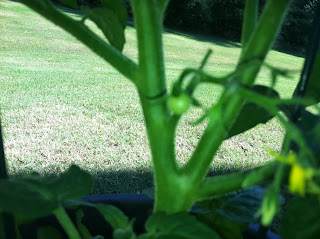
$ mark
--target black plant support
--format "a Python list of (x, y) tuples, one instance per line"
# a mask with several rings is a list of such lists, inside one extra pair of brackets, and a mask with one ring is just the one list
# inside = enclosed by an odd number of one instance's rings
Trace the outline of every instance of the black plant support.
[[(16, 237), (15, 228), (15, 224), (13, 215), (8, 213), (1, 213), (0, 215), (2, 218), (3, 225), (5, 236), (6, 234), (6, 238), (15, 239)], [(0, 123), (0, 180), (8, 178), (8, 174), (7, 174), (5, 157), (3, 140), (1, 126), (1, 120)]]
[(1, 124), (1, 120), (0, 122), (0, 179), (4, 179), (8, 177), (7, 171), (6, 168), (5, 156), (4, 151), (4, 147), (2, 135)]
[[(316, 56), (320, 46), (320, 3), (319, 1), (316, 11), (313, 23), (313, 28), (311, 33), (310, 36), (308, 47), (307, 46), (306, 58), (299, 83), (294, 94), (295, 97), (303, 97), (306, 91), (307, 87), (313, 67), (315, 67), (314, 64)], [(301, 105), (297, 105), (294, 110), (293, 114), (292, 115), (292, 121), (295, 122), (300, 118), (303, 108)]]

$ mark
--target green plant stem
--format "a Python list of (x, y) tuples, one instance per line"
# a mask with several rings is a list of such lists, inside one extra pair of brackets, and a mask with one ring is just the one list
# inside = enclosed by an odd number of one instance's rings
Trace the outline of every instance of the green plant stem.
[(161, 7), (161, 9), (163, 12), (164, 13), (170, 1), (171, 0), (159, 0)]
[(81, 238), (76, 228), (67, 214), (65, 210), (62, 206), (60, 206), (53, 212), (56, 217), (63, 228), (67, 234), (70, 239), (81, 239)]
[(162, 34), (162, 13), (160, 9), (157, 0), (133, 0), (132, 5), (133, 9), (138, 42), (139, 60), (139, 72), (138, 89), (140, 94), (147, 98), (153, 99), (159, 97), (166, 92), (165, 74), (164, 65)]
[[(197, 192), (199, 200), (203, 200), (214, 196), (232, 192), (240, 189), (244, 189), (258, 184), (264, 182), (269, 179), (270, 179), (274, 176), (274, 172), (278, 162), (272, 162), (258, 168), (252, 170), (234, 173), (226, 175), (217, 176), (205, 179), (198, 188)], [(243, 184), (246, 179), (254, 174), (254, 180), (250, 180), (250, 182)]]
[(47, 0), (21, 0), (20, 2), (24, 4), (38, 13), (63, 29), (75, 37), (99, 56), (105, 60), (110, 64), (122, 74), (129, 79), (134, 82), (136, 81), (137, 65), (132, 61), (115, 48), (111, 46), (105, 41), (103, 40), (88, 28), (83, 22), (77, 21), (69, 17), (58, 10)]
[(242, 33), (241, 40), (242, 46), (244, 49), (252, 34), (253, 33), (258, 21), (258, 12), (259, 0), (246, 0), (244, 16)]
[(175, 159), (174, 138), (175, 126), (169, 123), (169, 117), (170, 113), (167, 106), (165, 75), (163, 59), (162, 30), (162, 13), (157, 0), (133, 0), (132, 3), (137, 34), (139, 54), (139, 79), (137, 83), (141, 103), (145, 119), (148, 137), (151, 150), (154, 173), (155, 195), (155, 211), (164, 211), (168, 213), (172, 213), (180, 210), (182, 206), (183, 195), (177, 198), (177, 193), (182, 186), (181, 179), (178, 174), (178, 167)]
[[(222, 142), (226, 137), (228, 131), (238, 115), (244, 103), (244, 98), (238, 94), (235, 94), (236, 88), (232, 85), (231, 85), (225, 89), (218, 103), (219, 107), (223, 106), (218, 119), (216, 117), (211, 119), (200, 140), (191, 158), (184, 167), (183, 172), (190, 177), (193, 184), (198, 185), (203, 179), (206, 174), (210, 164), (213, 158), (220, 146)], [(284, 16), (291, 0), (270, 0), (267, 3), (258, 25), (255, 30), (240, 58), (238, 65), (239, 68), (241, 65), (256, 59), (263, 61), (272, 45), (280, 27)], [(240, 79), (241, 83), (245, 85), (252, 85), (259, 71), (260, 65), (246, 70)]]

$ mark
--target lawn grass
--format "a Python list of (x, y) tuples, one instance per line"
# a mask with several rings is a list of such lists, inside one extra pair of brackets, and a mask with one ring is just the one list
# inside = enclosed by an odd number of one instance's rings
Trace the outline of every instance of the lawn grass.
[[(56, 174), (66, 169), (73, 163), (87, 170), (95, 176), (96, 184), (92, 193), (137, 193), (146, 188), (152, 186), (151, 159), (141, 110), (134, 86), (107, 64), (82, 45), (74, 38), (17, 2), (0, 0), (0, 109), (9, 174), (14, 175), (26, 174), (36, 171), (41, 174)], [(185, 67), (197, 67), (208, 48), (213, 49), (213, 54), (205, 70), (215, 75), (221, 76), (233, 70), (240, 52), (240, 44), (219, 39), (186, 34), (167, 30), (164, 34), (164, 45), (168, 83), (169, 87)], [(261, 126), (225, 141), (212, 164), (211, 173), (220, 173), (250, 168), (267, 162), (270, 157), (266, 149), (279, 150), (283, 137), (283, 130), (275, 119)], [(176, 141), (177, 156), (182, 165), (188, 159), (197, 143), (206, 123), (195, 126), (190, 123), (201, 117), (201, 110), (193, 109), (183, 117), (178, 129)], [(267, 59), (269, 64), (291, 70), (300, 70), (304, 62), (302, 58), (278, 52), (272, 50)], [(210, 85), (203, 85), (196, 91), (196, 97), (206, 106), (210, 106), (217, 98), (221, 92), (221, 88)], [(126, 31), (127, 42), (123, 52), (136, 61), (137, 57), (135, 30), (129, 26)], [(290, 97), (299, 77), (297, 72), (292, 79), (280, 79), (276, 86), (282, 96)], [(259, 75), (258, 84), (270, 84), (269, 72), (264, 69)], [(89, 24), (94, 30), (98, 31), (93, 24)], [(74, 17), (79, 18), (76, 14), (68, 13)]]

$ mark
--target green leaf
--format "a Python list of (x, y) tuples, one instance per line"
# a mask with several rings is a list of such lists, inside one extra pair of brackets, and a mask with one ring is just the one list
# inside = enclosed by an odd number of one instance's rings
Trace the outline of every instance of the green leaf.
[(111, 224), (111, 225), (114, 229), (121, 228), (125, 228), (128, 226), (129, 220), (128, 222), (128, 217), (120, 210), (116, 207), (111, 205), (105, 204), (96, 204), (95, 206), (97, 209), (102, 215), (107, 222)]
[(167, 215), (163, 213), (154, 213), (148, 220), (146, 224), (146, 230), (149, 233), (142, 238), (170, 239), (168, 238), (191, 239), (196, 239), (200, 238), (205, 239), (219, 239), (220, 237), (217, 233), (202, 223), (198, 221), (195, 217), (187, 213), (182, 213), (170, 215)]
[[(231, 129), (227, 138), (229, 138), (250, 129), (254, 127), (260, 123), (265, 123), (269, 121), (269, 120), (273, 118), (273, 116), (271, 115), (262, 107), (250, 102), (247, 102), (243, 107), (236, 121), (233, 125)], [(252, 89), (254, 92), (275, 98), (279, 98), (279, 95), (276, 91), (271, 88), (264, 86), (259, 85), (255, 85)]]
[(21, 216), (35, 218), (50, 215), (59, 205), (57, 201), (47, 198), (42, 194), (38, 191), (34, 190), (34, 188), (27, 185), (23, 183), (17, 181), (13, 181), (6, 179), (0, 179), (0, 211), (12, 213)]
[(68, 6), (72, 7), (73, 8), (78, 8), (78, 5), (77, 0), (58, 0)]
[(242, 239), (243, 235), (242, 236), (243, 232), (247, 229), (247, 224), (243, 224), (235, 222), (223, 216), (219, 215), (218, 214), (215, 218), (215, 219), (212, 224), (213, 227), (217, 229), (215, 230), (225, 239), (233, 239), (237, 238), (238, 239)]
[(72, 165), (69, 169), (53, 180), (48, 182), (48, 186), (52, 188), (59, 200), (67, 200), (79, 198), (89, 194), (94, 184), (94, 180), (92, 176), (88, 173), (76, 165)]
[(125, 42), (125, 38), (123, 24), (115, 12), (111, 9), (104, 7), (102, 8), (95, 8), (91, 9), (87, 8), (83, 8), (84, 13), (99, 27), (112, 46), (116, 47), (118, 50), (122, 51)]
[(18, 179), (17, 180), (41, 194), (47, 198), (59, 201), (75, 199), (89, 194), (94, 183), (92, 176), (88, 173), (81, 169), (76, 165), (72, 165), (68, 170), (58, 176), (52, 176), (42, 177), (38, 175), (33, 175)]
[(310, 150), (312, 150), (314, 158), (319, 160), (320, 154), (320, 116), (307, 111), (302, 111), (301, 116), (298, 122), (297, 123), (297, 127), (299, 128), (302, 135), (304, 139)]
[(122, 0), (101, 0), (102, 3), (104, 7), (109, 9), (113, 11), (114, 11), (118, 18), (123, 28), (124, 30), (127, 24), (128, 16), (127, 10), (124, 4), (124, 1)]
[(114, 233), (113, 234), (113, 239), (135, 239), (136, 237), (133, 231), (133, 225), (134, 221), (131, 221), (128, 225), (127, 227), (123, 228), (119, 228), (115, 229)]
[(320, 205), (317, 196), (309, 196), (303, 197), (297, 196), (291, 200), (288, 206), (288, 208), (284, 218), (280, 233), (282, 239), (313, 239), (320, 238)]
[(222, 197), (223, 202), (221, 206), (217, 210), (218, 213), (227, 218), (233, 221), (244, 223), (257, 223), (257, 219), (255, 217), (256, 213), (260, 207), (261, 203), (262, 203), (265, 190), (264, 188), (257, 186), (252, 187), (242, 191), (225, 196)]

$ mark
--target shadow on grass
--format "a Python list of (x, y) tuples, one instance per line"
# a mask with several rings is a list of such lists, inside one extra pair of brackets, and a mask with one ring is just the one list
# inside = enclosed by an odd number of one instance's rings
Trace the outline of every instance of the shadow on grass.
[(153, 187), (153, 175), (151, 169), (142, 169), (138, 171), (123, 170), (109, 171), (105, 171), (89, 172), (94, 176), (95, 182), (94, 187), (90, 194), (103, 194), (126, 193), (141, 193), (145, 189)]
[[(151, 168), (146, 168), (144, 169), (140, 169), (136, 171), (126, 170), (107, 171), (103, 171), (89, 172), (94, 176), (95, 180), (95, 184), (91, 194), (95, 195), (96, 194), (104, 194), (127, 193), (142, 193), (143, 190), (154, 187), (153, 180), (153, 173)], [(217, 170), (211, 169), (208, 174), (208, 176), (221, 175), (225, 174), (234, 173), (236, 169), (226, 168), (221, 169)]]
[[(153, 173), (151, 168), (145, 168), (134, 171), (128, 170), (117, 170), (89, 172), (94, 176), (95, 180), (95, 184), (91, 194), (104, 194), (127, 193), (142, 193), (143, 190), (154, 187), (153, 180)], [(212, 176), (233, 173), (240, 170), (236, 170), (233, 168), (229, 168), (225, 167), (218, 170), (213, 169), (209, 169), (208, 176)]]
[(203, 34), (185, 31), (178, 29), (171, 28), (165, 27), (164, 32), (166, 34), (174, 34), (180, 36), (185, 37), (192, 40), (196, 40), (198, 41), (212, 43), (221, 46), (233, 48), (240, 48), (241, 46), (241, 44), (234, 41), (231, 41), (226, 39), (211, 35), (207, 34)]

